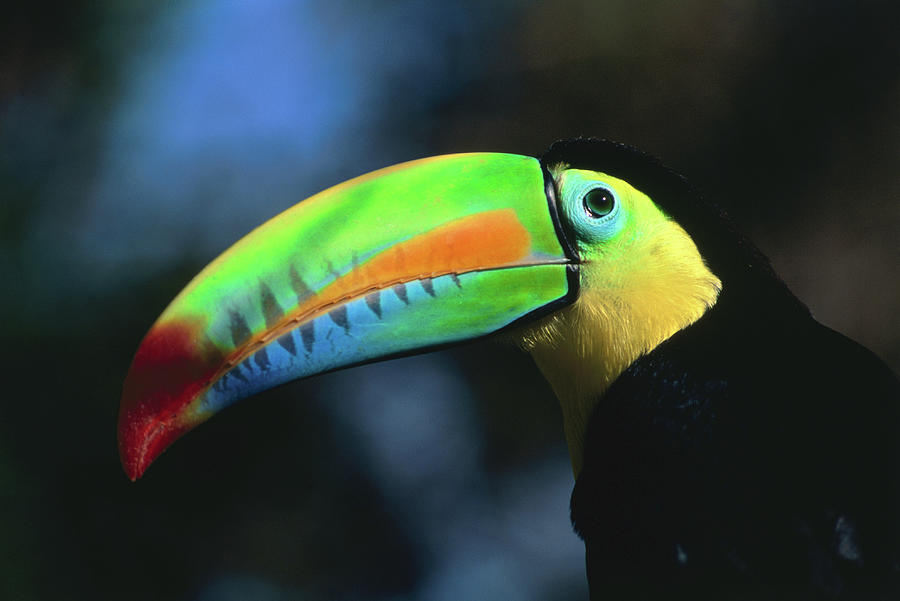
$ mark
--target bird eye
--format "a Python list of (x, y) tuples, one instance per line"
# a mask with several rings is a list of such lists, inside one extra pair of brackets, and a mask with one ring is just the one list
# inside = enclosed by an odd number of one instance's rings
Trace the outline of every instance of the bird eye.
[(595, 218), (600, 218), (609, 215), (613, 210), (615, 206), (615, 197), (611, 191), (602, 187), (595, 187), (590, 190), (584, 195), (583, 200), (584, 207), (591, 216)]

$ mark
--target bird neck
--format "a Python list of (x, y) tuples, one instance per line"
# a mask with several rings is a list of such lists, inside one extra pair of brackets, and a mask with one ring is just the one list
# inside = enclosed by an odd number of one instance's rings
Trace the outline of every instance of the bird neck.
[(681, 228), (673, 223), (672, 235), (680, 240), (666, 245), (670, 251), (686, 240), (679, 252), (647, 254), (641, 270), (631, 270), (629, 277), (617, 280), (615, 285), (604, 285), (600, 282), (583, 282), (578, 300), (568, 307), (549, 316), (519, 336), (519, 344), (531, 354), (561, 403), (566, 437), (575, 476), (581, 471), (585, 438), (589, 420), (596, 404), (615, 379), (636, 360), (676, 333), (698, 320), (717, 300), (722, 287), (721, 281), (708, 269), (696, 248)]

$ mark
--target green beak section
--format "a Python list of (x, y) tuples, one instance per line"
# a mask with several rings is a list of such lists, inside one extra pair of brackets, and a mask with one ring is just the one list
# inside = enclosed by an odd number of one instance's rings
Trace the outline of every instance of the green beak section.
[(137, 352), (124, 386), (119, 419), (119, 445), (125, 471), (135, 480), (173, 440), (229, 404), (281, 383), (326, 371), (480, 337), (543, 313), (575, 297), (573, 265), (558, 237), (555, 210), (545, 193), (544, 174), (537, 159), (517, 155), (479, 153), (428, 158), (384, 169), (335, 186), (295, 206), (253, 231), (206, 267), (171, 303), (148, 333)]

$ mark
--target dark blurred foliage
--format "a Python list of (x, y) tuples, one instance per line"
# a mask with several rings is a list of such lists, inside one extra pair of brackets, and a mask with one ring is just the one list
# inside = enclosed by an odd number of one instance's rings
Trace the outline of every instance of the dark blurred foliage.
[[(310, 193), (348, 177), (398, 161), (447, 152), (491, 149), (535, 155), (560, 136), (595, 135), (626, 141), (663, 158), (726, 208), (773, 259), (776, 268), (819, 319), (869, 346), (897, 371), (900, 365), (900, 53), (894, 2), (758, 2), (691, 0), (683, 2), (472, 2), (423, 8), (413, 2), (297, 2), (295, 22), (249, 21), (245, 24), (326, 39), (307, 50), (308, 63), (347, 68), (349, 100), (323, 79), (306, 81), (324, 119), (332, 105), (352, 108), (334, 118), (351, 126), (318, 128), (299, 150), (273, 133), (238, 132), (241, 153), (218, 152), (203, 120), (192, 134), (209, 145), (176, 147), (161, 126), (180, 117), (126, 108), (167, 79), (201, 24), (214, 28), (226, 2), (75, 2), (7, 5), (0, 23), (0, 259), (4, 393), (0, 408), (0, 599), (335, 599), (585, 598), (578, 542), (568, 529), (565, 503), (571, 484), (555, 399), (527, 356), (492, 342), (294, 383), (227, 410), (174, 447), (136, 485), (126, 481), (116, 457), (115, 421), (120, 385), (141, 335), (192, 274), (244, 231)], [(140, 146), (140, 134), (172, 154), (183, 170), (154, 172)], [(196, 73), (219, 67), (214, 44)], [(284, 2), (261, 2), (257, 11), (286, 10)], [(416, 376), (403, 392), (391, 387), (404, 374)], [(400, 437), (402, 415), (416, 415)], [(128, 114), (138, 129), (118, 127)]]

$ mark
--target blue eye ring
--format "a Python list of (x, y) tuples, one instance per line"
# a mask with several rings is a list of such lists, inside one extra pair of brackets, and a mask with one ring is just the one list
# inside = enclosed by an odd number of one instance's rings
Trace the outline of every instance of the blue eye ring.
[(584, 245), (611, 239), (624, 227), (627, 221), (627, 213), (629, 190), (627, 186), (618, 187), (615, 178), (601, 173), (572, 169), (560, 173), (558, 188), (562, 202), (562, 214), (576, 244), (580, 248)]
[(617, 201), (615, 194), (608, 188), (604, 186), (593, 186), (583, 194), (582, 199), (583, 206), (588, 216), (594, 219), (601, 219), (607, 217), (613, 213), (616, 209)]

